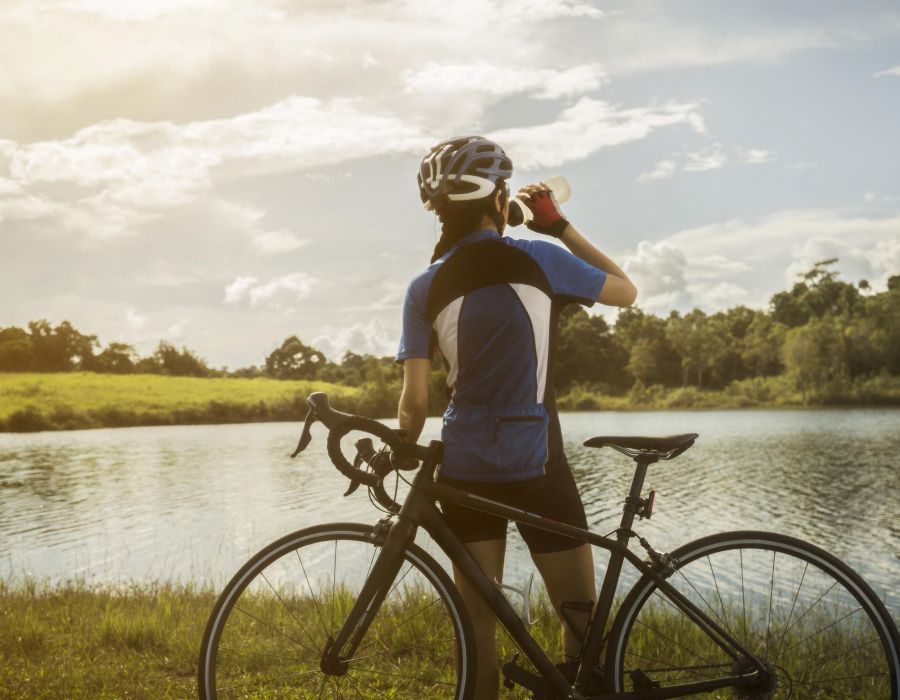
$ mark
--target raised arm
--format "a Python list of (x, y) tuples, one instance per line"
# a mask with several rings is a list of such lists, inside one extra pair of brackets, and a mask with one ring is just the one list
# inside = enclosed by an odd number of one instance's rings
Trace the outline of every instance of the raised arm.
[(570, 252), (585, 262), (607, 274), (605, 282), (597, 298), (600, 303), (613, 306), (630, 306), (637, 298), (637, 289), (622, 269), (588, 240), (569, 222), (565, 218), (550, 190), (544, 183), (522, 187), (516, 195), (530, 207), (533, 213), (533, 220), (527, 225), (531, 230), (560, 239)]
[(637, 296), (637, 288), (619, 266), (583, 236), (570, 222), (560, 237), (563, 244), (576, 256), (593, 266), (607, 273), (607, 278), (600, 293), (597, 298), (599, 302), (607, 305), (625, 307), (633, 304)]

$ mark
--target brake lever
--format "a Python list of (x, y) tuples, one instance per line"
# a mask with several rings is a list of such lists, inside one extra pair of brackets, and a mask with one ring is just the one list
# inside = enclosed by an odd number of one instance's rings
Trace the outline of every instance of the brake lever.
[(303, 451), (304, 451), (311, 441), (311, 426), (318, 418), (311, 405), (296, 449), (289, 457), (294, 458)]
[[(357, 454), (352, 465), (355, 469), (359, 469), (364, 462), (368, 462), (375, 453), (373, 444), (371, 438), (361, 438), (354, 444), (357, 449)], [(342, 496), (349, 496), (357, 490), (361, 482), (359, 479), (353, 478), (347, 490)]]

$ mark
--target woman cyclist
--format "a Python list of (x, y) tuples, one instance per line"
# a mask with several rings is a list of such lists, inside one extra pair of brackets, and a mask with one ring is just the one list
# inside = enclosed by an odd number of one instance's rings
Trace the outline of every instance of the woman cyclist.
[[(451, 139), (433, 147), (421, 164), (418, 180), (422, 203), (442, 220), (442, 232), (429, 267), (410, 282), (403, 309), (403, 329), (397, 360), (404, 364), (404, 382), (398, 410), (400, 426), (414, 442), (421, 432), (426, 415), (432, 353), (439, 348), (448, 368), (447, 389), (451, 398), (443, 419), (444, 458), (437, 477), (440, 482), (581, 528), (587, 527), (584, 509), (565, 456), (550, 378), (559, 309), (569, 303), (629, 306), (638, 292), (623, 270), (588, 241), (564, 217), (550, 191), (543, 185), (529, 185), (518, 192), (534, 214), (528, 228), (561, 241), (515, 239), (503, 236), (510, 212), (508, 183), (513, 164), (499, 145), (480, 136)], [(595, 593), (591, 546), (528, 526), (518, 526), (558, 614), (563, 603), (581, 603), (585, 624)], [(453, 504), (441, 504), (448, 523), (491, 579), (502, 579), (507, 521)], [(499, 683), (494, 616), (458, 570), (454, 577), (473, 620), (478, 657), (476, 695), (479, 700), (497, 697)], [(563, 650), (571, 665), (580, 653), (580, 637), (562, 621)]]

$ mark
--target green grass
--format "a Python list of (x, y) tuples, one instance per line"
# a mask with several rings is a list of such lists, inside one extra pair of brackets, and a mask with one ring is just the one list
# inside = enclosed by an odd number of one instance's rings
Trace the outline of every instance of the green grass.
[(164, 585), (118, 590), (90, 589), (77, 583), (53, 588), (40, 588), (32, 585), (10, 590), (0, 582), (0, 698), (186, 698), (195, 694), (196, 657), (205, 620), (215, 600), (215, 594), (190, 588)]
[(0, 431), (19, 432), (41, 430), (152, 425), (226, 423), (300, 419), (306, 412), (305, 396), (314, 391), (324, 391), (340, 405), (354, 406), (361, 390), (321, 382), (283, 381), (268, 379), (170, 377), (159, 375), (116, 375), (79, 372), (75, 373), (0, 373)]
[[(306, 411), (305, 396), (314, 391), (325, 391), (339, 410), (380, 418), (394, 415), (400, 387), (388, 384), (348, 387), (316, 381), (292, 381), (265, 379), (171, 377), (160, 375), (119, 375), (75, 372), (71, 373), (0, 373), (0, 432), (16, 432), (152, 425), (216, 424), (302, 419)], [(900, 406), (900, 378), (884, 376), (860, 381), (815, 397), (801, 395), (785, 376), (736, 381), (721, 391), (703, 391), (693, 388), (635, 387), (625, 396), (609, 396), (578, 385), (557, 398), (561, 411), (610, 410), (671, 410), (819, 406), (825, 405)]]
[[(92, 588), (74, 582), (48, 588), (29, 584), (11, 588), (0, 582), (0, 698), (183, 698), (195, 696), (197, 659), (202, 632), (217, 595), (212, 591), (168, 584), (133, 586), (120, 589)], [(263, 674), (271, 680), (268, 688), (253, 697), (279, 697), (284, 690), (285, 656), (292, 647), (278, 634), (279, 629), (301, 637), (298, 625), (308, 623), (315, 633), (326, 598), (313, 605), (308, 597), (278, 599), (264, 590), (241, 598), (240, 605), (252, 615), (236, 615), (236, 626), (228, 628), (221, 644), (255, 651), (224, 659), (236, 679), (245, 680)], [(440, 607), (424, 606), (414, 590), (383, 607), (362, 645), (366, 659), (384, 656), (384, 668), (401, 671), (404, 676), (433, 676), (449, 670), (447, 645), (436, 651), (426, 643), (441, 634), (443, 618)], [(803, 640), (808, 630), (820, 629), (835, 616), (823, 610), (823, 619), (809, 619), (802, 628), (779, 640), (779, 666), (790, 670), (795, 683), (804, 678), (797, 669), (809, 669), (815, 675), (817, 659), (846, 658), (846, 663), (828, 668), (850, 676), (872, 672), (865, 654), (846, 652), (866, 647), (871, 632), (842, 623), (806, 644)], [(665, 606), (657, 606), (642, 613), (638, 634), (626, 648), (638, 658), (666, 659), (671, 663), (697, 664), (678, 649), (689, 649), (715, 661), (726, 658), (695, 628)], [(542, 594), (532, 609), (538, 621), (531, 632), (551, 655), (559, 655), (558, 622)], [(886, 680), (881, 679), (853, 684), (849, 697), (884, 699)], [(406, 697), (409, 693), (397, 692), (392, 674), (370, 682), (379, 688), (377, 697)], [(796, 698), (848, 697), (814, 685), (794, 689)], [(516, 650), (505, 632), (500, 633), (500, 658), (507, 661)], [(350, 609), (352, 599), (338, 592), (332, 600), (337, 600), (337, 618)], [(501, 697), (527, 698), (528, 694), (519, 689), (512, 693), (503, 690)], [(765, 626), (751, 645), (763, 649)], [(290, 697), (316, 697), (317, 681), (307, 695), (291, 693)], [(730, 691), (711, 697), (734, 698)], [(785, 683), (777, 697), (787, 697)], [(383, 654), (384, 650), (399, 650), (399, 654)], [(381, 645), (382, 633), (391, 646)], [(688, 680), (686, 674), (669, 680)]]

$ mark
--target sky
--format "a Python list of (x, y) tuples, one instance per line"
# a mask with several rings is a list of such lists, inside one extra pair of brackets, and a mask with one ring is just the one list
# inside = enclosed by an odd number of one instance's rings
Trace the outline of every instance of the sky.
[[(439, 231), (434, 216), (421, 208), (415, 179), (419, 161), (433, 144), (449, 137), (479, 133), (500, 142), (514, 162), (513, 189), (558, 173), (569, 180), (574, 194), (563, 210), (580, 231), (625, 268), (639, 288), (638, 306), (657, 315), (700, 308), (709, 313), (741, 304), (760, 308), (818, 260), (837, 256), (842, 277), (884, 290), (888, 276), (900, 273), (900, 6), (895, 2), (796, 0), (792, 2), (509, 0), (358, 0), (0, 0), (0, 328), (43, 318), (150, 352), (161, 339), (189, 347), (215, 367), (257, 365), (287, 337), (294, 334), (338, 360), (346, 350), (391, 355), (396, 349), (407, 281), (426, 266)], [(592, 308), (614, 322), (614, 309)], [(508, 235), (532, 237), (528, 230), (511, 229)]]

